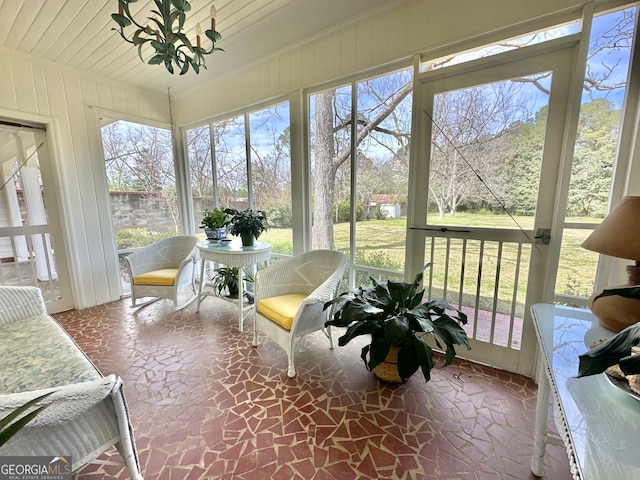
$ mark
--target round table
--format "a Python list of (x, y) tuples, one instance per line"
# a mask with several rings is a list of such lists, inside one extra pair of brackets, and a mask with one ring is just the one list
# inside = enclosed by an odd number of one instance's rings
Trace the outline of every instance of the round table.
[[(252, 266), (255, 268), (257, 264), (269, 260), (271, 247), (269, 243), (256, 240), (253, 246), (243, 246), (238, 238), (230, 242), (208, 241), (198, 242), (196, 246), (199, 250), (201, 263), (199, 289), (198, 287), (197, 311), (199, 311), (202, 295), (202, 287), (204, 283), (204, 271), (205, 261), (211, 261), (229, 266), (238, 268), (239, 275), (243, 272), (243, 267)], [(239, 331), (243, 331), (244, 310), (243, 305), (243, 300), (244, 294), (242, 278), (238, 278), (238, 284), (239, 290), (238, 294), (239, 304)]]

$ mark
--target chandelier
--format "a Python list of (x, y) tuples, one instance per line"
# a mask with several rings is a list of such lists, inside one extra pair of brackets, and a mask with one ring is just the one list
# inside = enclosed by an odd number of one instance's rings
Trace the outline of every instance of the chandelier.
[[(194, 46), (183, 31), (187, 13), (192, 9), (189, 2), (185, 0), (153, 0), (157, 9), (150, 10), (153, 15), (146, 18), (150, 22), (146, 25), (139, 24), (131, 14), (129, 7), (139, 0), (118, 0), (118, 13), (112, 14), (112, 19), (118, 24), (119, 28), (111, 28), (120, 34), (124, 40), (138, 47), (138, 54), (143, 63), (142, 48), (146, 43), (156, 51), (149, 59), (147, 63), (151, 65), (158, 65), (162, 63), (170, 73), (174, 73), (174, 63), (182, 76), (191, 66), (197, 75), (201, 68), (206, 68), (204, 56), (216, 51), (224, 51), (214, 45), (221, 39), (220, 33), (215, 30), (216, 12), (215, 6), (211, 5), (211, 28), (204, 32), (207, 38), (212, 42), (209, 49), (202, 48), (200, 36), (202, 32), (200, 24), (196, 25), (196, 42)], [(129, 39), (125, 34), (124, 29), (132, 24), (137, 27)]]

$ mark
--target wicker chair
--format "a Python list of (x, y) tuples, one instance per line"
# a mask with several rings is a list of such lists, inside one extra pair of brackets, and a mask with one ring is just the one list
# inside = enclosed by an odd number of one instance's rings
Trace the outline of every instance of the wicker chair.
[[(196, 299), (195, 280), (195, 268), (196, 256), (195, 247), (198, 240), (193, 236), (177, 236), (164, 239), (136, 250), (125, 258), (131, 280), (131, 291), (132, 307), (142, 307), (161, 298), (165, 298), (173, 300), (176, 310), (182, 309)], [(156, 297), (141, 304), (137, 304), (137, 300), (144, 297)]]
[(328, 313), (323, 310), (324, 303), (334, 297), (346, 266), (346, 256), (340, 252), (327, 250), (315, 250), (281, 261), (258, 272), (255, 278), (255, 313), (253, 346), (258, 347), (258, 331), (262, 332), (277, 343), (286, 351), (288, 359), (288, 377), (293, 378), (296, 374), (294, 360), (294, 348), (298, 340), (307, 334), (320, 330), (328, 337), (331, 349), (333, 344), (330, 327), (324, 328)]

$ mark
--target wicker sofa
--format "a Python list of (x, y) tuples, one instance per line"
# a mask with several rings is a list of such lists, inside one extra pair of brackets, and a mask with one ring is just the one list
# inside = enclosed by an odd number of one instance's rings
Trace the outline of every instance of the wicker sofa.
[(16, 455), (23, 456), (50, 456), (71, 455), (73, 471), (96, 459), (99, 455), (113, 445), (117, 447), (133, 480), (142, 479), (120, 378), (114, 375), (103, 376), (72, 339), (53, 318), (48, 315), (40, 289), (33, 287), (0, 287), (0, 418), (32, 399), (49, 391), (56, 391), (43, 401), (50, 404), (33, 420), (0, 448), (0, 456)]

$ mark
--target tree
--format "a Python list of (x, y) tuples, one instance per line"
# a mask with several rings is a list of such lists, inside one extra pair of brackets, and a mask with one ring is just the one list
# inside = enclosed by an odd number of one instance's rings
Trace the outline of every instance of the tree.
[(505, 179), (503, 158), (509, 154), (511, 147), (505, 135), (513, 124), (520, 119), (529, 116), (529, 109), (524, 94), (523, 84), (506, 81), (444, 93), (434, 97), (434, 112), (432, 122), (432, 147), (429, 192), (438, 209), (440, 220), (448, 213), (453, 216), (462, 202), (475, 201), (479, 203), (495, 204), (497, 195), (503, 203)]
[(214, 146), (218, 194), (220, 204), (226, 206), (234, 206), (240, 197), (247, 197), (248, 192), (245, 138), (245, 123), (243, 115), (213, 124), (214, 136), (212, 141)]
[(115, 191), (134, 191), (157, 192), (175, 185), (175, 173), (171, 141), (171, 134), (169, 130), (121, 121), (116, 121), (102, 128), (102, 133), (105, 161), (110, 190)]
[(291, 202), (291, 175), (290, 128), (288, 118), (288, 108), (282, 105), (279, 105), (255, 112), (250, 115), (252, 184), (254, 207), (259, 209), (268, 210)]
[[(517, 213), (534, 213), (536, 192), (539, 179), (546, 109), (534, 114), (522, 96), (512, 94), (526, 85), (548, 96), (551, 71), (513, 79), (492, 92), (495, 108), (482, 97), (488, 92), (478, 89), (447, 94), (434, 109), (434, 144), (430, 182), (432, 199), (437, 206), (441, 217), (446, 213), (454, 214), (462, 204), (466, 207), (497, 209), (505, 205)], [(350, 118), (339, 115), (335, 91), (320, 95), (333, 96), (332, 100), (315, 97), (314, 188), (314, 245), (332, 247), (331, 206), (342, 192), (339, 188), (349, 178), (342, 163), (350, 159), (350, 148), (342, 148), (339, 131), (351, 123)], [(614, 74), (622, 64), (618, 52), (630, 50), (636, 13), (633, 7), (594, 17), (594, 35), (589, 49), (584, 88), (587, 95), (594, 99), (624, 86), (624, 81)], [(569, 201), (571, 211), (599, 213), (610, 178), (610, 164), (613, 160), (615, 143), (609, 142), (617, 132), (610, 129), (599, 138), (607, 139), (606, 145), (577, 144), (573, 175), (576, 188)], [(514, 41), (501, 42), (497, 47), (511, 49), (524, 47), (564, 33), (552, 29), (545, 32)], [(390, 108), (380, 117), (362, 115), (358, 104), (358, 125), (368, 125), (370, 132), (378, 132), (380, 125), (375, 123), (390, 118), (399, 118), (401, 110)], [(371, 94), (391, 106), (394, 96), (389, 96), (382, 83), (362, 82), (358, 84), (358, 95), (362, 84), (371, 87)], [(357, 179), (359, 185), (367, 183), (371, 192), (376, 188), (374, 177), (380, 174), (376, 161), (368, 163), (368, 180)], [(373, 135), (363, 138), (358, 128), (358, 137), (355, 141), (358, 151), (362, 150), (361, 143), (375, 141)], [(427, 70), (436, 68), (455, 60), (453, 56), (439, 62), (421, 66)], [(387, 127), (389, 134), (402, 134), (401, 128)], [(494, 54), (496, 46), (477, 55)], [(401, 163), (395, 155), (390, 163), (395, 167)], [(591, 175), (597, 175), (597, 180), (588, 182)], [(602, 118), (604, 124), (610, 126), (608, 118)], [(321, 127), (321, 120), (331, 123)], [(358, 201), (366, 202), (365, 195)], [(333, 185), (327, 183), (335, 178)]]
[(209, 125), (204, 126), (188, 130), (186, 136), (192, 195), (195, 197), (209, 197), (213, 199), (214, 195), (214, 187), (212, 167), (211, 148), (211, 141), (209, 133)]
[(333, 130), (333, 101), (335, 97), (335, 90), (321, 93), (315, 97), (315, 118), (316, 124), (314, 150), (314, 157), (315, 161), (313, 176), (314, 192), (313, 215), (313, 244), (315, 249), (335, 249), (333, 227), (333, 212), (336, 172), (339, 166), (346, 161), (350, 155), (334, 156), (335, 148)]
[(161, 192), (162, 200), (167, 206), (171, 213), (175, 230), (177, 230), (179, 217), (175, 184), (175, 171), (170, 130), (122, 121), (117, 121), (109, 124), (101, 129), (106, 172), (110, 191)]
[(548, 111), (548, 107), (544, 106), (536, 113), (534, 117), (521, 123), (514, 124), (509, 133), (509, 140), (514, 146), (511, 156), (505, 159), (505, 169), (509, 180), (506, 191), (505, 204), (509, 212), (519, 215), (533, 215), (536, 209), (544, 140)]
[[(336, 107), (337, 93), (335, 89), (315, 95), (313, 153), (314, 162), (313, 181), (314, 192), (313, 213), (313, 244), (315, 249), (335, 249), (333, 230), (333, 208), (335, 201), (336, 174), (351, 158), (351, 145), (349, 132), (352, 124), (350, 109)], [(379, 108), (371, 109), (374, 113), (371, 117), (359, 115), (356, 121), (357, 127), (354, 142), (356, 150), (366, 141), (375, 141), (371, 135), (375, 131), (387, 133), (393, 132), (380, 125), (391, 116), (398, 105), (412, 93), (412, 82), (405, 80), (394, 89), (380, 90), (376, 93), (379, 100)], [(345, 111), (349, 112), (349, 116), (341, 116)]]
[(604, 216), (608, 200), (611, 180), (611, 176), (619, 132), (620, 110), (614, 109), (612, 102), (604, 98), (598, 98), (588, 103), (583, 105), (579, 122), (577, 138), (571, 177), (571, 184), (568, 202), (568, 213), (572, 215), (587, 216)]

